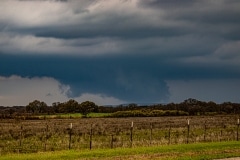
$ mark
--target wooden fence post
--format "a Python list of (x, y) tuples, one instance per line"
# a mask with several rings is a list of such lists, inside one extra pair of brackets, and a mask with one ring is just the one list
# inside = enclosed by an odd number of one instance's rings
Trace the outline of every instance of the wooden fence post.
[(187, 121), (187, 145), (189, 143), (189, 139), (190, 127), (190, 122), (188, 118)]
[(45, 145), (44, 150), (47, 151), (47, 142), (49, 137), (48, 136), (48, 124), (46, 124), (46, 134)]
[(150, 146), (152, 143), (152, 135), (153, 125), (154, 124), (150, 123)]
[(69, 149), (71, 149), (71, 145), (72, 137), (72, 126), (73, 128), (72, 123), (70, 123), (69, 132)]
[(20, 141), (19, 144), (21, 148), (22, 146), (22, 138), (23, 126), (21, 124), (20, 135)]
[(113, 147), (113, 138), (114, 138), (112, 133), (111, 138), (111, 150)]
[(170, 125), (168, 133), (168, 139), (169, 137), (168, 141), (168, 145), (170, 145), (171, 141), (171, 125)]
[(89, 145), (91, 151), (92, 148), (92, 136), (93, 132), (92, 125), (91, 123), (90, 134), (90, 144)]
[(239, 141), (239, 128), (240, 122), (238, 117), (237, 124), (237, 141)]
[(130, 131), (130, 136), (131, 146), (132, 148), (133, 142), (133, 122), (132, 120)]
[(206, 142), (206, 135), (207, 125), (205, 120), (204, 127), (204, 142)]
[(223, 138), (223, 134), (224, 124), (222, 121), (222, 125), (220, 133), (220, 139), (219, 137), (220, 142), (221, 142)]

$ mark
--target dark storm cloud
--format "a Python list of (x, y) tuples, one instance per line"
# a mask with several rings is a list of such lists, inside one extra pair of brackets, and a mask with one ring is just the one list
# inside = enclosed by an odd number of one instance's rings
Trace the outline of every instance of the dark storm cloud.
[[(8, 76), (12, 74), (35, 77), (36, 76), (50, 76), (61, 80), (62, 83), (71, 84), (73, 95), (68, 96), (75, 97), (82, 93), (102, 93), (120, 98), (132, 102), (147, 102), (163, 100), (167, 98), (168, 89), (164, 81), (160, 77), (156, 79), (154, 74), (161, 71), (151, 71), (151, 69), (155, 69), (147, 65), (150, 63), (151, 59), (144, 61), (140, 58), (128, 57), (129, 58), (123, 57), (79, 58), (57, 57), (47, 56), (49, 57), (18, 57), (18, 60), (12, 58), (12, 56), (2, 56), (1, 63), (1, 67), (0, 71), (4, 76)], [(14, 68), (8, 64), (14, 64)]]
[(127, 39), (135, 39), (153, 37), (171, 37), (185, 35), (189, 33), (189, 29), (184, 26), (178, 25), (168, 25), (167, 23), (162, 25), (160, 21), (162, 21), (160, 17), (156, 19), (156, 23), (160, 24), (152, 24), (153, 22), (144, 21), (151, 17), (141, 17), (141, 15), (133, 14), (135, 15), (120, 15), (117, 13), (107, 13), (104, 16), (99, 18), (98, 15), (88, 16), (84, 19), (73, 23), (77, 23), (75, 24), (57, 25), (37, 27), (17, 28), (13, 28), (12, 31), (22, 33), (24, 34), (29, 33), (38, 37), (49, 37), (66, 39), (83, 38), (106, 37), (120, 38)]
[[(191, 65), (191, 67), (170, 60), (161, 59), (161, 57), (153, 56), (130, 56), (126, 57), (120, 56), (96, 57), (82, 58), (84, 57), (48, 56), (27, 56), (23, 57), (19, 56), (8, 56), (4, 55), (0, 61), (1, 67), (0, 71), (2, 75), (9, 76), (13, 74), (32, 77), (39, 76), (50, 76), (60, 80), (65, 84), (70, 84), (73, 93), (68, 97), (75, 97), (83, 93), (104, 93), (105, 95), (112, 96), (131, 102), (152, 102), (167, 101), (169, 94), (168, 87), (164, 79), (182, 79), (229, 78), (240, 78), (240, 73), (238, 69), (229, 67), (229, 68), (222, 66), (197, 66)], [(11, 67), (13, 63), (15, 67)]]
[(198, 1), (196, 0), (180, 0), (182, 1), (176, 0), (157, 0), (145, 1), (143, 0), (138, 2), (140, 6), (146, 7), (159, 8), (164, 8), (168, 7), (172, 8), (172, 7), (176, 8), (181, 7), (188, 7), (192, 5)]
[[(122, 28), (118, 28), (118, 23), (120, 23), (113, 20), (111, 23), (102, 25), (96, 24), (90, 24), (87, 26), (75, 27), (77, 26), (58, 28), (59, 29), (53, 28), (49, 28), (45, 30), (40, 30), (32, 33), (39, 37), (50, 37), (67, 39), (78, 38), (83, 38), (104, 37), (115, 37), (127, 39), (134, 39), (152, 37), (165, 37), (178, 36), (183, 35), (187, 33), (185, 29), (184, 28), (174, 27), (163, 27), (159, 28), (148, 26), (136, 26), (135, 28), (127, 27), (126, 29)], [(115, 25), (110, 25), (113, 24)]]

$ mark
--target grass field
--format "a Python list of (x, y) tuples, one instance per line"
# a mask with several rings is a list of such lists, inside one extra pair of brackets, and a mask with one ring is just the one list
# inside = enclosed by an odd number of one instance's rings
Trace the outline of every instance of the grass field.
[(26, 160), (24, 159), (33, 160), (37, 160), (35, 159), (44, 160), (50, 159), (53, 160), (62, 160), (93, 159), (105, 159), (110, 160), (121, 159), (125, 159), (129, 160), (138, 159), (148, 160), (158, 159), (164, 160), (165, 159), (172, 160), (176, 159), (183, 160), (198, 160), (202, 159), (206, 160), (222, 158), (236, 157), (240, 156), (240, 142), (234, 141), (230, 141), (228, 142), (221, 142), (203, 143), (189, 144), (173, 145), (159, 146), (145, 147), (123, 148), (108, 149), (84, 150), (69, 150), (50, 152), (43, 152), (27, 154), (11, 154), (5, 155), (0, 157), (0, 160)]

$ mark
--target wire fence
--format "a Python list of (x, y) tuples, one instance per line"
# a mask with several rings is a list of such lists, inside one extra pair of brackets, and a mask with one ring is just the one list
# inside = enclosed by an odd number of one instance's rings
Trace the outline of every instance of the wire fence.
[(99, 119), (95, 118), (87, 119), (60, 119), (38, 120), (27, 120), (23, 121), (15, 120), (0, 120), (0, 154), (13, 153), (26, 153), (61, 150), (72, 149), (87, 149), (110, 148), (146, 146), (178, 144), (189, 143), (224, 141), (239, 141), (239, 120), (238, 116), (217, 116), (215, 117), (170, 117), (148, 118), (103, 118)]

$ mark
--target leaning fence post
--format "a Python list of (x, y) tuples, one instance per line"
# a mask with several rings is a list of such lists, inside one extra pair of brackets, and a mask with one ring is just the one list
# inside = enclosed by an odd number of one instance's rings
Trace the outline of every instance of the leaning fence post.
[(73, 128), (72, 123), (70, 123), (69, 132), (69, 149), (71, 149), (71, 145), (72, 135), (72, 126)]
[(130, 131), (130, 136), (131, 146), (132, 148), (133, 142), (133, 122), (132, 120)]
[(239, 128), (240, 122), (238, 117), (237, 124), (237, 141), (239, 141)]
[(189, 142), (189, 138), (190, 126), (190, 122), (188, 118), (187, 121), (187, 145)]

